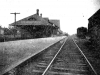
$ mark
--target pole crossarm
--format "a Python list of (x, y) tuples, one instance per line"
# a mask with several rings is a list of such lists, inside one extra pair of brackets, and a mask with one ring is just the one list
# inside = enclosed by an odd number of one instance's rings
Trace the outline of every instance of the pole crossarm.
[(19, 13), (15, 13), (17, 12), (13, 13), (9, 13), (12, 14), (21, 14)]

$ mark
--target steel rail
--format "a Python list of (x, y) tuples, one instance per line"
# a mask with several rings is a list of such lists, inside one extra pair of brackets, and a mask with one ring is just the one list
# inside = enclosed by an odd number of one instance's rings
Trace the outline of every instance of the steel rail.
[(60, 48), (51, 61), (45, 70), (42, 74), (43, 75), (45, 75), (48, 70), (55, 59), (61, 50), (65, 43), (68, 38), (65, 38), (65, 40), (61, 47)]
[(95, 75), (99, 75), (97, 73), (90, 62), (89, 61), (87, 57), (85, 55), (80, 48), (76, 43), (74, 39), (72, 38), (73, 41), (81, 53), (84, 57), (87, 62), (95, 74)]

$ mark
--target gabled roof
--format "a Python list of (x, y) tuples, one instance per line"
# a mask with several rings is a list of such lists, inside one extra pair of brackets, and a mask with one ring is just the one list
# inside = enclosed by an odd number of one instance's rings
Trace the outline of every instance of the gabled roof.
[[(42, 18), (43, 17), (36, 14), (33, 15), (29, 16), (18, 21), (16, 21), (16, 26), (17, 25), (50, 25), (50, 24), (47, 20)], [(12, 23), (9, 25), (14, 26), (15, 24), (15, 23)]]
[(60, 28), (60, 21), (58, 20), (49, 20), (49, 18), (45, 17), (43, 19), (42, 14), (40, 17), (39, 12), (39, 10), (37, 10), (37, 13), (22, 19), (18, 21), (17, 20), (15, 24), (15, 22), (10, 24), (10, 26), (13, 26), (18, 25), (16, 26), (21, 25), (55, 25)]
[(96, 11), (88, 20), (95, 19), (96, 19), (100, 20), (100, 9)]

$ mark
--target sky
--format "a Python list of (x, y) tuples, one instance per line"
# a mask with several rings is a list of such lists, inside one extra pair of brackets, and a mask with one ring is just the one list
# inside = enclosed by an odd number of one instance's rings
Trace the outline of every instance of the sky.
[(36, 9), (39, 9), (40, 11), (41, 14), (42, 12), (43, 17), (48, 17), (50, 19), (59, 19), (60, 21), (60, 26), (62, 31), (67, 33), (70, 34), (75, 34), (78, 27), (83, 27), (81, 26), (87, 27), (88, 25), (88, 18), (92, 16), (100, 7), (100, 0), (0, 0), (0, 25), (3, 27), (8, 27), (10, 23), (13, 23), (14, 21), (14, 15), (9, 13), (13, 13), (16, 12), (21, 13), (17, 15), (17, 20), (19, 20), (28, 16), (32, 15), (36, 13)]

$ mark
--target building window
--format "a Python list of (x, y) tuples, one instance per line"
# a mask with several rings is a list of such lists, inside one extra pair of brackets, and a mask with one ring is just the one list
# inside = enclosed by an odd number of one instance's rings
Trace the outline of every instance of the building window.
[(36, 18), (32, 17), (27, 20), (31, 21), (36, 21)]

